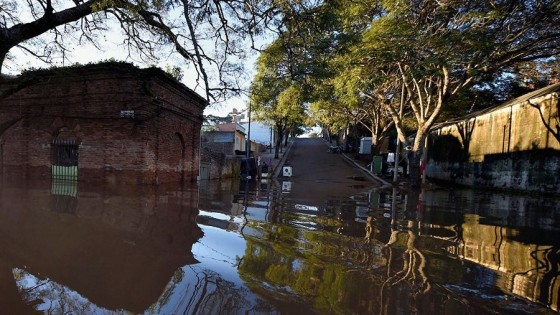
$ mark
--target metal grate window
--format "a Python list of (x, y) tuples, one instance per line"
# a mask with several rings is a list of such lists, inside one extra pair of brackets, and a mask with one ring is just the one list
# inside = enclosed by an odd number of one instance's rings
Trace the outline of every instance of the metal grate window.
[(54, 139), (52, 145), (52, 178), (60, 180), (77, 180), (78, 161), (79, 153), (79, 146), (75, 140), (70, 140)]

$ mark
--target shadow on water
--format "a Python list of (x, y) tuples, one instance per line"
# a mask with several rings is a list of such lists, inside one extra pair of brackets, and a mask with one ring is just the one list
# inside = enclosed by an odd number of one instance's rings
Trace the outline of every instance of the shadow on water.
[(11, 314), (24, 314), (32, 312), (57, 313), (234, 314), (246, 313), (265, 314), (545, 314), (558, 310), (559, 276), (560, 210), (558, 199), (464, 191), (433, 190), (416, 194), (397, 191), (380, 191), (361, 185), (345, 187), (355, 192), (345, 197), (315, 183), (313, 189), (322, 195), (306, 195), (305, 185), (273, 182), (223, 182), (203, 181), (191, 187), (99, 187), (62, 183), (4, 182), (0, 183), (0, 309)]

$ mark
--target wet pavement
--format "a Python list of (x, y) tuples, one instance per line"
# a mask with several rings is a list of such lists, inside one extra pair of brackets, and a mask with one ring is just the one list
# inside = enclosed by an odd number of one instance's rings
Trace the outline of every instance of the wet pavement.
[(368, 174), (359, 168), (341, 154), (328, 153), (328, 143), (322, 139), (316, 138), (299, 138), (294, 141), (280, 166), (287, 166), (291, 167), (291, 176), (283, 176), (282, 172), (279, 173), (278, 180), (284, 188), (289, 187), (291, 199), (300, 198), (307, 200), (314, 199), (318, 202), (322, 202), (326, 198), (332, 198), (338, 196), (345, 197), (377, 187), (381, 186), (381, 183), (372, 179)]
[(2, 314), (418, 314), (553, 314), (558, 310), (560, 246), (560, 200), (556, 198), (522, 195), (512, 195), (470, 190), (427, 190), (419, 194), (381, 189), (375, 181), (365, 179), (339, 155), (326, 153), (327, 146), (311, 155), (325, 160), (315, 164), (296, 141), (286, 157), (293, 169), (293, 176), (264, 182), (204, 181), (189, 186), (129, 187), (88, 186), (75, 183), (29, 182), (3, 178), (0, 183), (0, 308)]

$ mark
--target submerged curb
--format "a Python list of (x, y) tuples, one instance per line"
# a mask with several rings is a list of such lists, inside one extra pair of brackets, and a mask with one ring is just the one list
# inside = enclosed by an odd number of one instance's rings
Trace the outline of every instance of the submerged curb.
[(394, 186), (392, 184), (373, 174), (368, 170), (354, 161), (351, 157), (347, 156), (344, 152), (342, 154), (346, 160), (347, 160), (353, 164), (360, 169), (371, 178), (376, 181), (382, 184), (382, 188), (390, 187)]
[(277, 178), (279, 175), (283, 165), (284, 164), (288, 154), (294, 142), (294, 140), (291, 140), (285, 149), (285, 150), (282, 155), (278, 161), (275, 165), (272, 178)]

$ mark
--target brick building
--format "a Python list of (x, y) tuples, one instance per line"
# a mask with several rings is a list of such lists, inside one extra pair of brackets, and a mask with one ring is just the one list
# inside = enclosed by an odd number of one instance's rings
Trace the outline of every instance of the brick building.
[(42, 179), (64, 175), (90, 182), (150, 184), (196, 180), (199, 170), (199, 148), (202, 113), (207, 104), (206, 100), (159, 69), (154, 68), (140, 69), (125, 63), (105, 63), (92, 65), (28, 72), (14, 79), (3, 78), (0, 82), (0, 173), (6, 178), (12, 174)]

